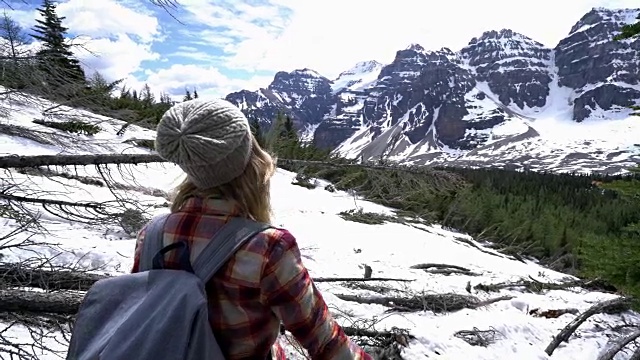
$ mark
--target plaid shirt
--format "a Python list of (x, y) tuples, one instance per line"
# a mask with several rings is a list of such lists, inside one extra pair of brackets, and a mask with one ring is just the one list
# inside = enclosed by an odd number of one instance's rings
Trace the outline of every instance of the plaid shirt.
[[(312, 359), (347, 359), (370, 360), (370, 356), (348, 339), (341, 328), (332, 318), (322, 297), (301, 261), (301, 255), (295, 238), (285, 229), (268, 229), (247, 242), (216, 274), (206, 285), (210, 309), (210, 321), (217, 340), (227, 359), (266, 359), (270, 352), (274, 359), (284, 359), (284, 353), (276, 341), (279, 333), (280, 320), (307, 351)], [(203, 244), (210, 240), (215, 232), (229, 217), (238, 215), (238, 211), (232, 202), (216, 199), (189, 198), (180, 211), (169, 216), (164, 231), (164, 245), (180, 240), (187, 240), (192, 249), (201, 249)], [(144, 227), (138, 235), (132, 272), (137, 272), (139, 265), (139, 249), (146, 232)], [(165, 267), (178, 268), (176, 252), (169, 252), (165, 258)], [(192, 252), (192, 261), (196, 258)]]

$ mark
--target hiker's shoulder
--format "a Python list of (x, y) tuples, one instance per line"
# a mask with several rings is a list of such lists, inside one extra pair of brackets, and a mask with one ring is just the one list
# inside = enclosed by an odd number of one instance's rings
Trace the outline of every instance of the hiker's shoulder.
[(250, 248), (261, 249), (264, 251), (268, 251), (277, 248), (285, 249), (297, 246), (295, 237), (287, 229), (280, 227), (272, 226), (262, 231), (253, 238), (249, 245)]

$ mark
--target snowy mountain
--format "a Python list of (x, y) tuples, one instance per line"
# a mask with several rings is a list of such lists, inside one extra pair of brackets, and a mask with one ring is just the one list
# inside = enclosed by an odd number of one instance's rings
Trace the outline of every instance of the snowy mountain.
[(332, 88), (334, 93), (337, 93), (345, 91), (358, 91), (366, 88), (376, 81), (383, 66), (384, 65), (374, 60), (369, 61), (358, 62), (354, 67), (341, 73), (332, 83)]
[[(403, 219), (392, 209), (375, 204), (346, 192), (325, 190), (326, 182), (318, 179), (318, 188), (309, 189), (291, 184), (297, 174), (279, 169), (271, 183), (276, 226), (285, 226), (297, 237), (304, 261), (313, 277), (362, 277), (364, 263), (372, 267), (372, 276), (405, 279), (411, 281), (316, 282), (337, 321), (344, 326), (363, 326), (370, 330), (406, 329), (412, 337), (400, 349), (402, 359), (515, 359), (530, 360), (551, 359), (574, 360), (593, 359), (623, 333), (626, 324), (640, 321), (640, 316), (632, 312), (596, 315), (580, 326), (576, 333), (549, 356), (544, 351), (555, 335), (578, 314), (600, 301), (614, 299), (616, 295), (578, 287), (529, 293), (522, 287), (506, 287), (496, 292), (486, 292), (475, 286), (533, 279), (545, 283), (559, 283), (576, 279), (545, 268), (530, 260), (521, 260), (499, 253), (467, 235), (447, 230), (437, 225), (391, 221), (378, 225), (346, 221), (338, 213), (359, 208), (366, 212), (385, 214), (390, 219)], [(113, 203), (115, 199), (134, 201), (151, 216), (167, 212), (167, 191), (179, 181), (180, 169), (167, 164), (153, 163), (143, 165), (93, 166), (33, 168), (29, 170), (3, 169), (0, 183), (5, 190), (10, 184), (13, 195), (70, 202)], [(153, 140), (154, 132), (131, 125), (122, 132), (123, 122), (63, 106), (47, 117), (48, 121), (63, 122), (79, 118), (99, 128), (95, 135), (72, 134), (33, 123), (52, 103), (32, 97), (19, 97), (0, 101), (0, 156), (109, 153), (137, 154), (151, 151), (135, 145), (135, 140)], [(12, 241), (27, 239), (45, 244), (2, 251), (2, 261), (35, 261), (34, 254), (49, 259), (48, 266), (68, 266), (114, 276), (128, 272), (132, 265), (135, 239), (113, 220), (99, 221), (105, 214), (98, 212), (88, 218), (68, 219), (51, 212), (52, 208), (34, 202), (24, 208), (41, 214), (39, 222), (45, 231), (17, 232)], [(57, 329), (30, 333), (12, 318), (2, 318), (4, 338), (35, 346), (22, 346), (22, 352), (37, 352), (30, 358), (47, 359), (64, 358), (67, 341)], [(389, 304), (358, 304), (352, 295), (367, 297), (443, 296), (465, 305), (444, 308), (442, 303), (422, 300), (417, 310), (399, 311)], [(425, 54), (415, 49), (407, 49), (403, 56), (415, 56), (430, 62), (441, 61), (443, 70), (460, 71), (446, 60), (452, 53)], [(467, 269), (449, 275), (414, 266), (426, 263)], [(0, 213), (0, 235), (19, 229), (19, 224)], [(483, 330), (485, 346), (477, 346), (472, 336)], [(286, 345), (290, 359), (305, 359), (290, 345)], [(454, 82), (454, 89), (465, 89), (467, 82)], [(34, 342), (41, 340), (48, 349), (44, 350)], [(557, 317), (557, 309), (571, 309)], [(22, 291), (40, 291), (22, 287)], [(492, 303), (478, 305), (492, 298)], [(630, 354), (615, 359), (629, 359)], [(0, 353), (12, 351), (2, 347)]]
[[(444, 164), (464, 166), (495, 166), (536, 170), (619, 172), (640, 161), (640, 124), (627, 108), (640, 100), (640, 72), (638, 66), (640, 40), (612, 41), (623, 25), (635, 22), (640, 9), (611, 9), (594, 8), (582, 17), (553, 50), (526, 36), (508, 29), (486, 31), (459, 51), (449, 49), (427, 50), (417, 43), (398, 51), (392, 63), (383, 65), (373, 61), (360, 62), (331, 81), (306, 69), (288, 73), (289, 84), (282, 81), (285, 73), (278, 73), (269, 88), (252, 93), (243, 91), (226, 96), (250, 115), (268, 125), (277, 109), (292, 113), (302, 134), (317, 145), (347, 157), (370, 161), (384, 159), (411, 164)], [(311, 107), (288, 99), (310, 99), (312, 84), (321, 84)]]
[(333, 96), (332, 84), (330, 80), (309, 69), (301, 69), (289, 73), (285, 72), (279, 72), (275, 74), (273, 82), (265, 89), (254, 92), (244, 90), (227, 95), (226, 99), (237, 105), (247, 116), (258, 119), (259, 123), (268, 127), (279, 112), (289, 115), (298, 129), (306, 129), (307, 133), (313, 134), (316, 126), (323, 120), (324, 116), (331, 108)]

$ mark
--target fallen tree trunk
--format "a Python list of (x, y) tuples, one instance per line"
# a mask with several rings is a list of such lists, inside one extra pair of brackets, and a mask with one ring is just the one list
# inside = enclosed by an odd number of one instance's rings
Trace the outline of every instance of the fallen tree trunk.
[(86, 291), (97, 281), (108, 277), (106, 276), (84, 272), (65, 270), (48, 270), (36, 268), (31, 268), (9, 263), (7, 264), (0, 264), (0, 285), (2, 288), (13, 287), (35, 287), (47, 290), (73, 290)]
[(455, 265), (444, 264), (434, 263), (426, 263), (422, 264), (418, 264), (410, 266), (411, 269), (416, 269), (427, 270), (432, 268), (441, 269), (454, 269), (467, 272), (470, 272), (470, 269), (461, 266)]
[(640, 360), (640, 346), (637, 346), (635, 350), (631, 356), (628, 360)]
[(564, 290), (575, 287), (581, 287), (586, 283), (581, 280), (574, 280), (562, 283), (551, 283), (541, 282), (532, 278), (529, 280), (523, 280), (515, 282), (509, 282), (490, 284), (478, 284), (473, 287), (476, 290), (487, 292), (496, 292), (502, 289), (507, 289), (517, 287), (523, 287), (527, 290), (536, 293), (546, 290)]
[(0, 311), (5, 312), (24, 312), (38, 314), (38, 313), (61, 314), (69, 315), (76, 314), (85, 295), (69, 292), (55, 292), (51, 293), (19, 290), (0, 290)]
[[(72, 322), (84, 299), (84, 293), (68, 292), (41, 292), (10, 289), (12, 290), (0, 290), (0, 319), (20, 322), (36, 326), (54, 326), (66, 322)], [(406, 343), (414, 337), (402, 330), (390, 331), (377, 331), (369, 329), (363, 329), (352, 327), (342, 327), (348, 336), (360, 336)]]
[(604, 351), (598, 356), (597, 360), (612, 360), (616, 354), (631, 342), (637, 339), (640, 335), (640, 329), (636, 329), (636, 330), (626, 336), (623, 337), (615, 343), (615, 344)]
[[(96, 281), (110, 277), (109, 276), (78, 271), (64, 270), (48, 270), (37, 268), (31, 268), (11, 263), (0, 264), (0, 287), (4, 288), (11, 287), (35, 287), (46, 290), (72, 290), (87, 291)], [(328, 277), (326, 278), (312, 278), (315, 283), (328, 282), (349, 282), (372, 281), (389, 281), (408, 282), (415, 281), (411, 279), (389, 278)]]
[[(379, 337), (384, 337), (391, 338), (401, 333), (400, 332), (386, 331), (380, 331), (369, 329), (360, 328), (344, 326), (342, 328), (346, 335), (351, 336)], [(414, 338), (414, 337), (409, 335), (409, 338)]]
[(141, 164), (146, 163), (167, 162), (156, 154), (97, 154), (95, 155), (46, 155), (24, 156), (11, 155), (9, 156), (0, 156), (0, 168), (24, 168), (44, 166), (71, 166), (75, 165), (79, 166), (113, 164)]
[(574, 308), (568, 308), (564, 309), (551, 309), (543, 311), (536, 309), (530, 310), (528, 314), (536, 317), (553, 318), (557, 318), (563, 315), (568, 314), (578, 315), (579, 311)]
[(409, 267), (412, 269), (419, 269), (431, 274), (438, 274), (445, 275), (458, 274), (472, 276), (477, 276), (478, 274), (474, 273), (469, 269), (461, 266), (455, 265), (442, 264), (434, 263), (427, 263), (423, 264), (417, 264)]
[(355, 278), (357, 277), (333, 278), (329, 277), (327, 278), (313, 278), (313, 282), (319, 283), (322, 282), (348, 282), (371, 281), (392, 281), (407, 282), (416, 281), (412, 279), (389, 278)]
[(429, 274), (442, 275), (447, 275), (457, 274), (471, 276), (479, 276), (479, 274), (474, 272), (456, 269), (426, 269), (425, 272)]
[[(88, 154), (84, 155), (45, 155), (23, 156), (16, 155), (0, 156), (0, 168), (26, 168), (44, 166), (80, 166), (95, 165), (118, 164), (136, 164), (168, 162), (157, 154)], [(427, 174), (438, 173), (445, 175), (449, 178), (460, 178), (456, 175), (442, 170), (436, 170), (426, 166), (377, 165), (352, 163), (341, 163), (322, 161), (305, 160), (283, 159), (278, 159), (277, 163), (281, 165), (302, 165), (321, 166), (339, 168), (362, 168), (378, 170), (388, 170), (399, 171), (417, 174)]]
[[(60, 330), (63, 325), (72, 325), (84, 298), (84, 294), (72, 292), (41, 292), (18, 290), (0, 290), (0, 320), (20, 323), (25, 325)], [(407, 347), (410, 340), (415, 338), (405, 330), (397, 329), (381, 331), (351, 327), (343, 327), (344, 331), (349, 337), (356, 336), (372, 339), (376, 346), (386, 346), (393, 343), (398, 343)]]
[(512, 296), (504, 296), (492, 299), (482, 301), (472, 296), (456, 294), (451, 293), (449, 294), (432, 294), (409, 297), (405, 298), (397, 297), (366, 297), (355, 295), (335, 294), (339, 299), (365, 304), (377, 304), (390, 307), (394, 310), (407, 311), (422, 311), (445, 312), (452, 312), (467, 308), (474, 309), (492, 304), (499, 301), (512, 299)]
[(594, 305), (578, 316), (561, 330), (552, 340), (545, 350), (549, 357), (562, 342), (566, 342), (579, 326), (590, 317), (596, 314), (607, 312), (619, 312), (628, 309), (629, 303), (629, 299), (622, 297), (611, 299)]
[(13, 195), (8, 194), (0, 192), (0, 199), (9, 201), (22, 202), (44, 205), (62, 206), (77, 207), (81, 207), (95, 209), (102, 209), (104, 206), (104, 204), (91, 202), (72, 202), (60, 200), (52, 199), (47, 199), (28, 197)]

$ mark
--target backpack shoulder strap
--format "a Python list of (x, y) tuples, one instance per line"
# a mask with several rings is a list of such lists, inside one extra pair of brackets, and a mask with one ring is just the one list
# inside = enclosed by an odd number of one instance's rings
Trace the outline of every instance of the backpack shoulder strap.
[(203, 282), (207, 282), (229, 259), (244, 243), (259, 233), (273, 226), (241, 217), (232, 217), (214, 236), (214, 237), (203, 249), (196, 259), (194, 260), (193, 267), (195, 273)]
[(160, 215), (154, 218), (149, 222), (145, 231), (145, 236), (142, 244), (142, 248), (139, 257), (139, 272), (146, 271), (153, 269), (153, 258), (163, 247), (164, 227), (170, 213)]

